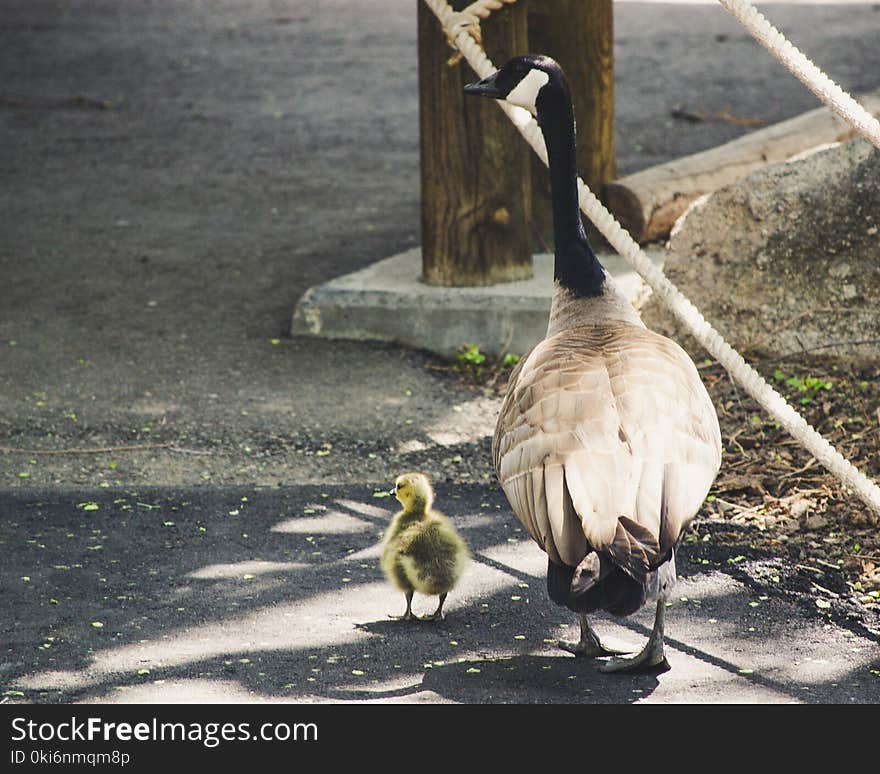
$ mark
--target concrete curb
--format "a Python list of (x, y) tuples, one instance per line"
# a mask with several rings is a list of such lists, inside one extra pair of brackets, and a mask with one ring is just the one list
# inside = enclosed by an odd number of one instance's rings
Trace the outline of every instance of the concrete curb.
[[(524, 353), (545, 335), (552, 289), (553, 257), (549, 254), (533, 255), (534, 275), (532, 279), (482, 287), (432, 287), (421, 282), (421, 249), (414, 248), (375, 263), (366, 268), (311, 288), (302, 296), (294, 311), (291, 329), (292, 335), (339, 339), (389, 341), (451, 357), (464, 343), (477, 343), (482, 351), (495, 354), (505, 352)], [(642, 280), (619, 255), (602, 253), (599, 258), (630, 298), (634, 301), (644, 288)], [(647, 254), (661, 266), (666, 251), (654, 249)]]

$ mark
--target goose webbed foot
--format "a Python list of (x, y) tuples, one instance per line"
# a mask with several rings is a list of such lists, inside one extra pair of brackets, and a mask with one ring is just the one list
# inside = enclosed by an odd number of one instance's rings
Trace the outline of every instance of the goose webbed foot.
[(595, 658), (607, 656), (613, 656), (629, 652), (628, 651), (610, 647), (603, 644), (596, 633), (590, 625), (586, 616), (581, 614), (580, 619), (581, 636), (579, 642), (570, 642), (562, 641), (558, 643), (559, 648), (579, 657)]
[(645, 672), (658, 673), (667, 671), (671, 668), (665, 655), (664, 640), (664, 622), (665, 600), (661, 598), (658, 602), (653, 630), (644, 648), (638, 654), (610, 659), (598, 666), (599, 670), (606, 673), (621, 672)]
[(637, 654), (633, 655), (611, 658), (597, 666), (598, 670), (604, 673), (629, 672), (633, 673), (640, 672), (658, 673), (667, 671), (671, 668), (665, 654), (662, 642), (657, 646), (647, 646)]
[(447, 595), (445, 593), (440, 595), (439, 599), (439, 603), (437, 608), (433, 614), (422, 616), (421, 620), (426, 621), (432, 621), (443, 620), (444, 616), (442, 609)]

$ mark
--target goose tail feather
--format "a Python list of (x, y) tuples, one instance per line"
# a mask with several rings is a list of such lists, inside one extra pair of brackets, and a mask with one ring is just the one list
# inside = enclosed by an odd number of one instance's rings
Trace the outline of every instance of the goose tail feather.
[(625, 572), (609, 557), (601, 553), (590, 552), (576, 568), (548, 561), (547, 583), (548, 593), (552, 601), (573, 611), (584, 615), (603, 609), (615, 616), (627, 616), (641, 608), (647, 599), (649, 583), (638, 581)]

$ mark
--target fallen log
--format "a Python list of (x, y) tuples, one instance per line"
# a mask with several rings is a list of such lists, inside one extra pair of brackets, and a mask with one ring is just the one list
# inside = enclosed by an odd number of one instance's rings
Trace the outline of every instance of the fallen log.
[[(644, 170), (609, 183), (603, 188), (603, 197), (609, 209), (639, 244), (667, 238), (675, 222), (693, 201), (703, 195), (735, 182), (761, 167), (786, 160), (812, 148), (854, 138), (855, 130), (828, 108), (822, 107), (748, 134), (717, 147)], [(861, 96), (857, 99), (872, 115), (880, 116), (880, 89)]]

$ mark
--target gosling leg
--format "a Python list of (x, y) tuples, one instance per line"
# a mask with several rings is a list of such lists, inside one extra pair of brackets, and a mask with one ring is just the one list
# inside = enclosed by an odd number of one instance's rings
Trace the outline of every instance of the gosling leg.
[(654, 625), (650, 636), (644, 648), (638, 654), (626, 657), (613, 658), (602, 664), (597, 668), (603, 672), (659, 672), (666, 671), (671, 668), (665, 656), (664, 637), (665, 609), (666, 605), (665, 596), (661, 595), (657, 603)]
[(412, 620), (416, 618), (411, 609), (412, 600), (414, 595), (414, 591), (405, 592), (406, 602), (406, 612), (401, 616), (397, 616), (389, 615), (390, 618), (397, 620)]
[(581, 635), (580, 640), (575, 643), (562, 641), (558, 642), (560, 648), (577, 656), (593, 658), (604, 656), (609, 656), (628, 652), (621, 650), (607, 647), (602, 644), (597, 633), (591, 627), (586, 615), (579, 615)]
[(447, 596), (447, 593), (443, 593), (439, 595), (439, 603), (437, 608), (433, 614), (424, 616), (421, 620), (427, 621), (442, 620), (444, 616), (442, 611), (443, 605)]

